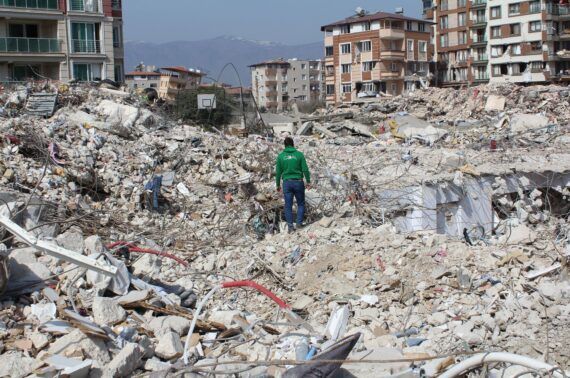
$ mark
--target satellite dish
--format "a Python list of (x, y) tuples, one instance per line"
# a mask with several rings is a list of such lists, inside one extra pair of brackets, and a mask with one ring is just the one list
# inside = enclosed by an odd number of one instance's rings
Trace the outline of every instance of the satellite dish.
[(366, 15), (366, 11), (361, 7), (357, 7), (355, 10), (355, 13), (359, 16), (361, 17)]

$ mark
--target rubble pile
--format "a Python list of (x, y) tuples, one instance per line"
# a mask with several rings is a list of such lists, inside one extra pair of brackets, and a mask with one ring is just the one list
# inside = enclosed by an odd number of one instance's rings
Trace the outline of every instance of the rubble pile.
[[(297, 147), (306, 154), (316, 186), (307, 192), (308, 225), (290, 236), (283, 221), (281, 195), (275, 192), (273, 164), (282, 142), (279, 136), (234, 137), (174, 121), (149, 109), (134, 95), (113, 89), (79, 86), (57, 88), (59, 105), (52, 116), (41, 118), (25, 112), (26, 94), (7, 93), (0, 99), (11, 112), (0, 120), (0, 282), (3, 292), (0, 310), (0, 376), (127, 376), (153, 373), (163, 377), (178, 374), (260, 376), (300, 376), (334, 371), (342, 367), (355, 376), (436, 376), (474, 353), (511, 352), (569, 370), (570, 302), (568, 227), (570, 167), (567, 133), (567, 90), (561, 87), (479, 87), (466, 90), (431, 89), (362, 106), (329, 110), (310, 116), (296, 139)], [(514, 376), (529, 368), (501, 362), (486, 366), (492, 374)]]

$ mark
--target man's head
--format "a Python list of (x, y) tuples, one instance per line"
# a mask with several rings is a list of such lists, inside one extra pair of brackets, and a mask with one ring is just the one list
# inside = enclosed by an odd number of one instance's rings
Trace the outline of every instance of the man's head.
[(285, 148), (286, 147), (294, 147), (294, 142), (292, 138), (290, 137), (286, 137), (284, 141)]

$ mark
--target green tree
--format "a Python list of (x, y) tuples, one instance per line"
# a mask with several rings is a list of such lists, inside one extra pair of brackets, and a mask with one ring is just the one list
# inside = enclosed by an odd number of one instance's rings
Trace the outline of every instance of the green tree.
[[(188, 121), (193, 121), (207, 127), (210, 126), (218, 127), (227, 125), (231, 122), (234, 110), (239, 109), (237, 104), (235, 104), (232, 98), (226, 94), (225, 88), (217, 87), (206, 87), (180, 91), (175, 102), (173, 110), (178, 118)], [(216, 109), (198, 109), (198, 94), (214, 94), (216, 97)]]

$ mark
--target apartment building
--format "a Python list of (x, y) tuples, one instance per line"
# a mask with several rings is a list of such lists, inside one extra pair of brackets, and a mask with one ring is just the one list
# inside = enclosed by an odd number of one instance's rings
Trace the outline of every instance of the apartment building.
[(540, 83), (570, 79), (570, 24), (570, 10), (568, 2), (557, 0), (536, 0), (524, 1), (502, 0), (423, 0), (424, 18), (431, 20), (435, 23), (435, 44), (438, 73), (438, 84), (444, 86), (474, 85), (487, 82)]
[(125, 83), (127, 87), (133, 90), (152, 88), (156, 89), (157, 91), (160, 83), (161, 73), (153, 71), (132, 71), (125, 74)]
[(289, 65), (288, 86), (290, 99), (302, 102), (317, 102), (322, 100), (322, 90), (324, 73), (322, 60), (308, 60), (288, 59)]
[(320, 27), (325, 34), (325, 46), (326, 100), (327, 104), (337, 104), (354, 101), (359, 98), (376, 97), (381, 93), (397, 95), (405, 91), (412, 91), (430, 79), (430, 63), (432, 59), (433, 49), (430, 42), (431, 32), (431, 22), (404, 16), (403, 12), (393, 13), (379, 12), (370, 15), (363, 11), (354, 16)]
[(281, 111), (287, 108), (292, 101), (303, 102), (315, 102), (323, 100), (323, 64), (322, 60), (276, 59), (258, 63), (250, 66), (252, 75), (252, 94), (259, 107), (263, 107), (271, 111)]
[(124, 80), (124, 60), (122, 10), (121, 0), (0, 0), (0, 82), (10, 82), (46, 78), (62, 81), (77, 80), (86, 81), (99, 79)]
[(175, 101), (179, 93), (185, 90), (194, 89), (201, 85), (202, 79), (206, 74), (194, 69), (190, 69), (180, 66), (173, 67), (166, 67), (161, 69), (160, 81), (159, 82), (158, 95), (160, 98), (170, 102)]

